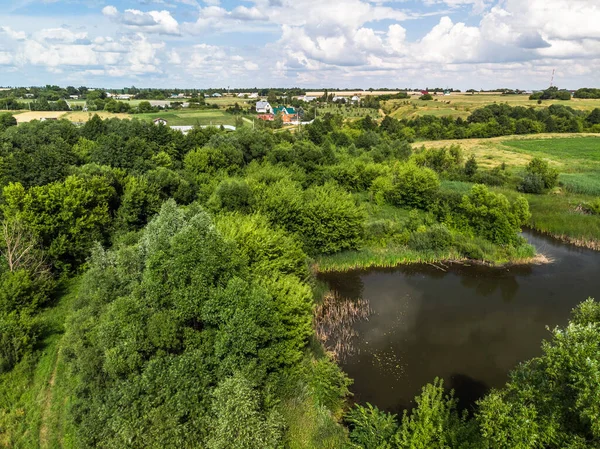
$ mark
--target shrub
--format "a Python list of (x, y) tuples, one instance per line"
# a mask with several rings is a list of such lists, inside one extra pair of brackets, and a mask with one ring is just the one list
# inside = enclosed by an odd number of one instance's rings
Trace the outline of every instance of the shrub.
[(539, 174), (535, 174), (529, 173), (523, 179), (521, 183), (518, 188), (520, 192), (535, 194), (539, 194), (543, 192), (545, 185), (543, 179)]
[(508, 181), (509, 176), (507, 172), (501, 169), (501, 167), (497, 167), (489, 171), (478, 171), (472, 179), (475, 183), (488, 185), (489, 186), (501, 186), (505, 185)]
[(302, 225), (299, 235), (304, 241), (307, 250), (313, 254), (317, 252), (325, 254), (329, 254), (344, 250), (356, 249), (363, 239), (363, 224), (365, 217), (364, 210), (356, 205), (351, 195), (335, 184), (328, 183), (322, 186), (312, 187), (304, 192), (304, 201)]
[(442, 224), (436, 224), (429, 228), (424, 232), (413, 232), (410, 237), (408, 244), (409, 248), (419, 251), (434, 251), (439, 252), (444, 251), (451, 247), (453, 243), (453, 236), (446, 226)]
[(463, 224), (479, 235), (495, 243), (504, 244), (517, 242), (521, 226), (530, 218), (529, 205), (525, 197), (519, 197), (511, 204), (504, 195), (491, 192), (483, 185), (474, 185), (470, 194), (464, 195), (460, 207)]
[(346, 420), (351, 427), (350, 440), (358, 447), (368, 449), (376, 449), (390, 447), (389, 444), (396, 432), (398, 427), (396, 420), (396, 416), (380, 410), (368, 403), (365, 407), (357, 404), (346, 416)]
[[(554, 188), (557, 184), (559, 175), (558, 170), (550, 167), (547, 161), (545, 161), (540, 158), (533, 158), (526, 168), (526, 172), (530, 175), (536, 175), (540, 177), (543, 183), (543, 189), (550, 189)], [(532, 179), (527, 182), (532, 182), (535, 180)], [(535, 183), (539, 182), (536, 178)], [(539, 192), (530, 192), (533, 193), (541, 193)]]
[(388, 192), (387, 199), (391, 204), (399, 206), (404, 206), (427, 209), (439, 188), (440, 184), (439, 180), (435, 172), (428, 168), (420, 168), (413, 164), (404, 164), (398, 167), (394, 175), (392, 190)]
[(37, 327), (33, 318), (27, 313), (19, 313), (15, 312), (8, 313), (0, 313), (0, 373), (8, 371), (27, 354), (32, 352), (34, 346), (37, 338)]
[(465, 169), (464, 167), (465, 175), (470, 179), (472, 179), (475, 174), (476, 174), (478, 169), (478, 165), (474, 155), (471, 155), (465, 164)]
[(419, 97), (420, 100), (425, 101), (429, 101), (433, 100), (433, 96), (430, 94), (424, 94)]

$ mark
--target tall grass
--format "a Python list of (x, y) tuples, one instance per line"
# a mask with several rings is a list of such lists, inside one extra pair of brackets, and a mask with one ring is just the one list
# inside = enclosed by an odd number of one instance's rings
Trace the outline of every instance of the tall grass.
[(567, 192), (571, 193), (595, 196), (600, 196), (600, 173), (562, 173), (559, 179), (561, 184)]

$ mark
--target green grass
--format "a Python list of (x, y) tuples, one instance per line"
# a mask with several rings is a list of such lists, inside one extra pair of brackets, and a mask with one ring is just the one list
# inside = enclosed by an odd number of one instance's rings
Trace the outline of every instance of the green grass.
[[(317, 111), (317, 117), (329, 113), (333, 114), (340, 115), (345, 119), (352, 119), (363, 118), (368, 115), (374, 118), (378, 118), (380, 114), (378, 110), (374, 109), (354, 106), (331, 104), (324, 107), (319, 107)], [(308, 117), (308, 119), (312, 119), (314, 117)]]
[(564, 173), (560, 174), (559, 179), (560, 184), (564, 187), (567, 192), (572, 193), (594, 196), (600, 196), (600, 174), (596, 171), (591, 173)]
[[(600, 162), (600, 136), (598, 137), (560, 138), (537, 140), (508, 140), (503, 142), (503, 145), (514, 149), (514, 150), (535, 156), (550, 158), (560, 162), (564, 161), (585, 163), (586, 162)], [(600, 165), (596, 168), (600, 171)]]
[(152, 120), (159, 117), (167, 120), (167, 124), (176, 126), (197, 125), (235, 125), (236, 117), (221, 110), (190, 110), (163, 111), (155, 113), (141, 114), (135, 114), (131, 117), (142, 120)]
[(0, 447), (54, 448), (58, 447), (65, 448), (75, 447), (71, 439), (72, 425), (67, 418), (67, 411), (70, 404), (67, 373), (61, 347), (65, 320), (69, 312), (78, 287), (77, 280), (73, 280), (68, 285), (55, 306), (47, 308), (40, 313), (39, 319), (43, 332), (38, 349), (30, 356), (23, 360), (10, 372), (0, 375)]
[(366, 247), (356, 251), (346, 251), (332, 255), (320, 256), (315, 260), (314, 267), (318, 272), (346, 271), (379, 267), (389, 268), (407, 264), (430, 263), (453, 260), (459, 260), (463, 258), (455, 252), (451, 251), (440, 253), (431, 252), (427, 253), (414, 251), (404, 246), (398, 246), (380, 247), (375, 246), (371, 247)]

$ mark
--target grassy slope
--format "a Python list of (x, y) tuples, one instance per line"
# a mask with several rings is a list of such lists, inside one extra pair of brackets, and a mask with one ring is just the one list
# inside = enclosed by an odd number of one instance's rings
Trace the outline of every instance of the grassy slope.
[[(589, 111), (600, 106), (600, 100), (594, 99), (573, 99), (568, 101), (554, 100), (543, 101), (541, 105), (537, 105), (537, 100), (529, 100), (528, 95), (474, 94), (452, 94), (448, 96), (437, 95), (432, 101), (423, 101), (414, 96), (407, 100), (390, 100), (384, 103), (383, 109), (393, 117), (398, 119), (409, 118), (422, 115), (431, 115), (459, 117), (465, 118), (475, 109), (494, 103), (504, 103), (513, 106), (521, 106), (539, 108), (544, 108), (554, 104), (562, 104), (576, 109)], [(409, 104), (405, 104), (408, 100)]]
[(74, 447), (71, 437), (70, 424), (66, 417), (69, 404), (67, 373), (61, 347), (65, 320), (69, 312), (78, 287), (76, 279), (67, 285), (64, 292), (55, 305), (41, 312), (39, 317), (43, 332), (38, 350), (34, 354), (17, 365), (11, 372), (0, 375), (0, 447), (13, 448), (67, 448)]

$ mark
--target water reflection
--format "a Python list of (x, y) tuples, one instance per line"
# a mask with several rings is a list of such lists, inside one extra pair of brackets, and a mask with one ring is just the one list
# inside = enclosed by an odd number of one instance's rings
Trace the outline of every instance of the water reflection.
[(339, 296), (355, 301), (362, 299), (367, 300), (372, 312), (368, 321), (356, 321), (351, 326), (357, 336), (353, 353), (343, 361), (342, 366), (354, 380), (353, 390), (357, 401), (368, 401), (382, 408), (396, 412), (411, 405), (414, 397), (425, 383), (430, 382), (437, 376), (445, 379), (445, 384), (455, 389), (462, 406), (467, 407), (491, 387), (499, 387), (505, 383), (508, 372), (521, 362), (539, 354), (541, 341), (549, 336), (546, 326), (565, 325), (572, 308), (588, 297), (600, 297), (600, 253), (566, 246), (533, 234), (526, 234), (530, 241), (544, 253), (556, 261), (550, 265), (491, 269), (486, 267), (454, 265), (441, 269), (427, 265), (324, 275), (324, 279)]

